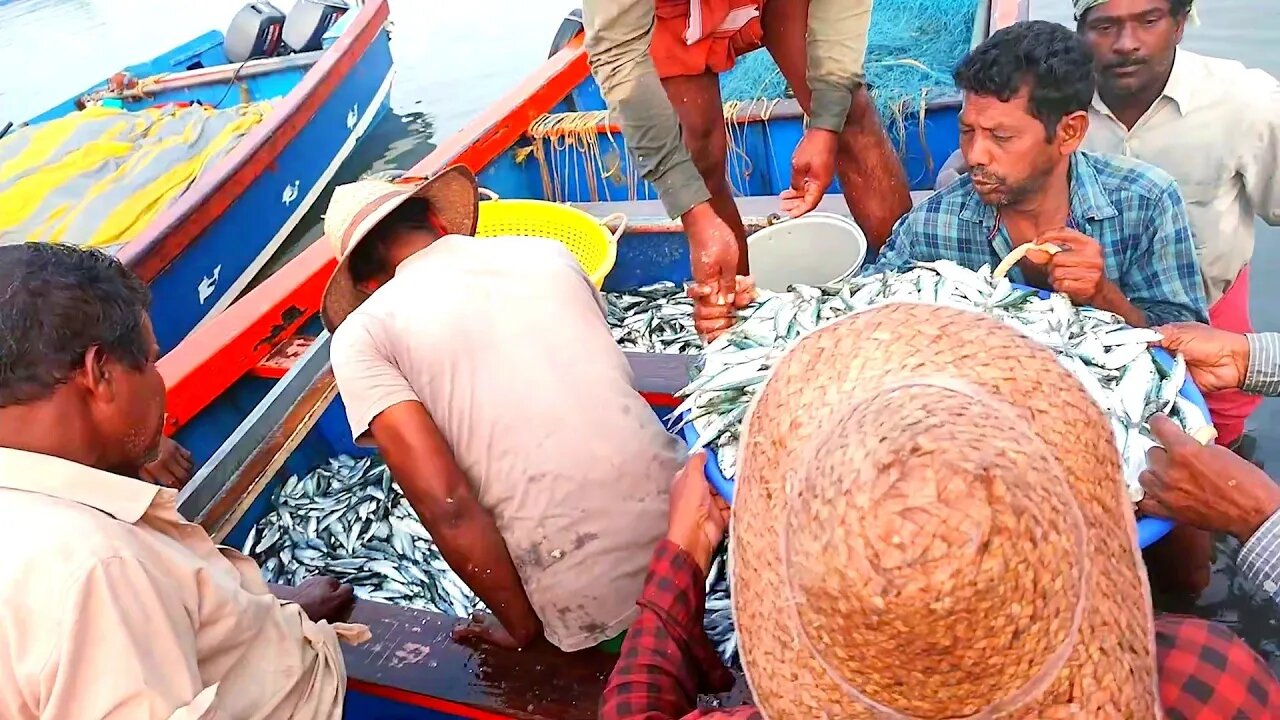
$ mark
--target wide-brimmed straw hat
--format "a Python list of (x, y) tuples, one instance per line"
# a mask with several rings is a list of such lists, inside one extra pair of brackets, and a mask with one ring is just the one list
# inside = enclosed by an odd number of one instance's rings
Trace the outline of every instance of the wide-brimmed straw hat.
[(744, 667), (756, 702), (769, 719), (906, 717), (1010, 717), (1159, 718), (1150, 592), (1141, 565), (1134, 520), (1109, 422), (1076, 380), (1045, 349), (985, 314), (936, 306), (894, 304), (859, 313), (809, 335), (780, 360), (748, 416), (732, 521), (732, 597)]
[(336, 187), (324, 218), (324, 231), (339, 263), (325, 290), (322, 301), (322, 318), (325, 328), (331, 332), (369, 296), (355, 286), (349, 272), (348, 261), (353, 250), (381, 220), (408, 199), (416, 197), (425, 199), (447, 234), (471, 235), (475, 233), (478, 211), (477, 180), (466, 166), (455, 165), (429, 179), (405, 177), (393, 181), (366, 179)]

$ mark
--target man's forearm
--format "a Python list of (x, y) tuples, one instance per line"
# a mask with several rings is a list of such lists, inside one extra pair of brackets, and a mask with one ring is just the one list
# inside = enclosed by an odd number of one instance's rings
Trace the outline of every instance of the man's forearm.
[(863, 67), (871, 14), (871, 0), (810, 0), (807, 33), (807, 80), (812, 96), (810, 126), (835, 132), (842, 132), (849, 113), (854, 92), (864, 83)]
[(1249, 357), (1247, 371), (1241, 389), (1249, 393), (1271, 397), (1280, 396), (1280, 332), (1246, 334), (1249, 350)]
[(649, 54), (650, 40), (655, 19), (654, 0), (585, 0), (583, 7), (587, 50), (592, 72), (611, 111), (618, 116), (629, 152), (644, 178), (655, 186), (670, 218), (676, 218), (711, 198), (706, 186), (683, 142), (678, 118), (666, 94)]
[(473, 499), (456, 499), (447, 510), (425, 513), (415, 506), (427, 529), (439, 548), (444, 559), (521, 646), (529, 645), (543, 633), (541, 623), (529, 600), (505, 542), (491, 514)]

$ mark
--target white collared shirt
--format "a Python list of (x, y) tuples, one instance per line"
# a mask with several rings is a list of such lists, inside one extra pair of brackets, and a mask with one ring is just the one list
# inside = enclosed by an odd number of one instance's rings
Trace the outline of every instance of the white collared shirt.
[(69, 718), (204, 720), (235, 718), (339, 720), (345, 689), (345, 668), (337, 640), (364, 627), (312, 622), (297, 604), (283, 602), (271, 595), (255, 562), (232, 549), (216, 546), (202, 528), (187, 522), (176, 511), (176, 492), (51, 456), (0, 448), (0, 622), (0, 717), (10, 720)]
[(1129, 156), (1154, 164), (1174, 176), (1187, 204), (1208, 301), (1212, 304), (1220, 298), (1254, 254), (1254, 215), (1273, 225), (1280, 225), (1280, 83), (1267, 73), (1232, 60), (1209, 58), (1179, 48), (1164, 92), (1129, 131), (1096, 96), (1090, 111), (1091, 125), (1084, 142), (1085, 150)]

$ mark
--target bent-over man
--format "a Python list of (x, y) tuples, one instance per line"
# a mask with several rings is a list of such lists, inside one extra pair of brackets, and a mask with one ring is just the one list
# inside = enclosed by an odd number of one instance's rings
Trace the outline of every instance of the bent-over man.
[(332, 364), (356, 442), (375, 445), (449, 564), (492, 612), (457, 633), (511, 647), (523, 647), (543, 637), (566, 652), (599, 645), (615, 649), (634, 616), (649, 554), (665, 529), (667, 491), (684, 451), (633, 387), (630, 367), (607, 327), (602, 299), (572, 255), (558, 241), (519, 237), (475, 238), (477, 198), (474, 176), (457, 166), (425, 182), (363, 181), (337, 188), (326, 216), (326, 233), (341, 260), (323, 299), (323, 322), (333, 331)]

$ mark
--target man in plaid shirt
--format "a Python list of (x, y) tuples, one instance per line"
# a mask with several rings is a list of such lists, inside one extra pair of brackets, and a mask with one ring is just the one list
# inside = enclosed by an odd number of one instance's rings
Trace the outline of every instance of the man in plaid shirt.
[(1096, 91), (1090, 49), (1076, 34), (1058, 24), (1038, 21), (1016, 24), (997, 32), (970, 53), (954, 72), (956, 83), (965, 95), (960, 119), (960, 147), (969, 172), (929, 198), (900, 220), (878, 260), (863, 271), (867, 274), (906, 268), (914, 261), (951, 260), (971, 269), (996, 265), (1019, 245), (1053, 246), (1054, 254), (1034, 249), (1008, 274), (1011, 281), (1066, 293), (1075, 303), (1117, 312), (1131, 325), (1144, 326), (1179, 321), (1207, 321), (1207, 305), (1185, 204), (1172, 177), (1153, 166), (1124, 157), (1096, 155), (1078, 150), (1089, 125), (1087, 111)]
[[(647, 720), (716, 718), (750, 720), (762, 718), (753, 706), (719, 709), (698, 709), (697, 695), (726, 692), (734, 685), (734, 677), (723, 665), (703, 630), (706, 571), (728, 523), (728, 507), (711, 491), (704, 474), (705, 453), (692, 458), (673, 484), (668, 535), (656, 549), (639, 605), (642, 612), (627, 633), (619, 659), (602, 698), (600, 720)], [(1160, 702), (1168, 718), (1214, 720), (1270, 718), (1280, 705), (1280, 686), (1262, 660), (1241, 640), (1224, 626), (1194, 618), (1166, 615), (1155, 620)]]

